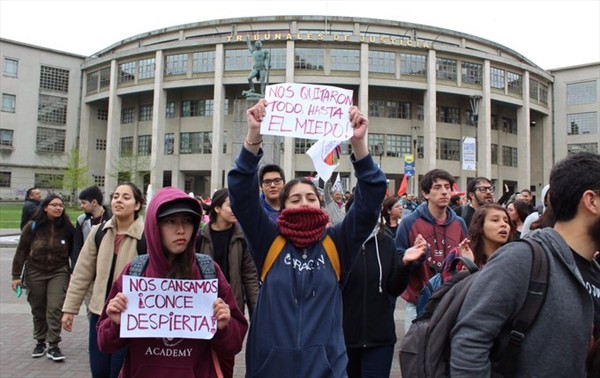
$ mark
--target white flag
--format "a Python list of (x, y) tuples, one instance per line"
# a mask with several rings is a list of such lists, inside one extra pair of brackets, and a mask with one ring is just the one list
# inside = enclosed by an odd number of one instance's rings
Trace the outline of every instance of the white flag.
[(306, 153), (312, 159), (315, 170), (320, 178), (324, 181), (329, 180), (336, 167), (339, 165), (339, 160), (341, 152), (340, 142), (333, 140), (318, 140)]
[(338, 173), (336, 179), (332, 187), (333, 192), (334, 191), (338, 191), (343, 192), (343, 190), (342, 186), (339, 171)]

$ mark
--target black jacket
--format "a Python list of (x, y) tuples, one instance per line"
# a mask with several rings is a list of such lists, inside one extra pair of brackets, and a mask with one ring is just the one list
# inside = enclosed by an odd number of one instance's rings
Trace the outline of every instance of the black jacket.
[(40, 202), (28, 198), (24, 202), (22, 210), (22, 214), (21, 218), (20, 229), (23, 230), (24, 226), (29, 222), (37, 210), (40, 204)]
[(370, 347), (394, 344), (396, 340), (394, 313), (395, 298), (405, 290), (409, 280), (410, 266), (403, 266), (395, 248), (394, 241), (387, 232), (382, 231), (377, 233), (377, 244), (373, 235), (361, 246), (361, 252), (355, 260), (349, 273), (342, 281), (343, 309), (343, 324), (345, 340), (347, 348), (355, 348)]

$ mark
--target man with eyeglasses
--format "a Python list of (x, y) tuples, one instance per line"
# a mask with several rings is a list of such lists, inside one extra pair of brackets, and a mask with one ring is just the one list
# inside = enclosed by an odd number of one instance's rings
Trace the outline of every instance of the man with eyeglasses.
[(494, 200), (494, 195), (495, 189), (490, 180), (485, 177), (477, 177), (470, 180), (467, 185), (467, 196), (470, 202), (456, 209), (456, 214), (463, 218), (468, 228), (470, 225), (475, 210), (487, 203), (492, 203)]
[(282, 168), (275, 164), (268, 164), (259, 169), (259, 177), (261, 196), (263, 207), (269, 216), (275, 221), (276, 221), (279, 216), (281, 208), (280, 203), (280, 194), (285, 184), (285, 176)]

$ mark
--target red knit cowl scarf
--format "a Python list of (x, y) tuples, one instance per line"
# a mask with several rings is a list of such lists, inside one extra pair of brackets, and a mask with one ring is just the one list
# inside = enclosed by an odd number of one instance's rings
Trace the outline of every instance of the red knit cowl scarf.
[(317, 243), (321, 238), (329, 221), (329, 217), (322, 209), (303, 207), (301, 208), (287, 208), (283, 210), (278, 218), (277, 223), (280, 233), (296, 247), (302, 249), (307, 248)]

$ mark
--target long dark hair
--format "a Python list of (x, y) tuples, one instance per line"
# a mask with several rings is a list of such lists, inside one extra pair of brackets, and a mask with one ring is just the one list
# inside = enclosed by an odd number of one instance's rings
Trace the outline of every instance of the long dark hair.
[[(56, 194), (50, 194), (45, 198), (43, 199), (34, 215), (33, 214), (32, 220), (36, 222), (36, 228), (43, 228), (51, 221), (48, 216), (45, 210), (49, 205), (51, 201), (55, 199), (59, 199), (64, 207), (64, 202), (60, 196)], [(56, 226), (60, 228), (64, 227), (73, 228), (72, 224), (65, 209), (63, 207), (63, 211), (60, 217), (53, 221)]]
[(381, 218), (383, 218), (384, 219), (386, 224), (390, 224), (390, 217), (389, 212), (399, 200), (398, 196), (393, 195), (384, 199), (381, 212)]
[(510, 225), (509, 236), (507, 242), (512, 241), (515, 235), (515, 227), (506, 209), (497, 203), (487, 203), (477, 209), (474, 213), (469, 229), (468, 237), (470, 241), (470, 246), (475, 258), (475, 263), (479, 266), (483, 266), (487, 261), (487, 257), (485, 254), (483, 249), (484, 245), (484, 225), (485, 219), (488, 213), (493, 210), (501, 210), (507, 217)]
[[(135, 183), (129, 182), (125, 182), (127, 183), (122, 183), (118, 184), (115, 190), (120, 186), (129, 186), (133, 194), (136, 203), (139, 203), (140, 205), (139, 209), (135, 210), (134, 213), (134, 219), (138, 219), (139, 215), (143, 208), (143, 206), (145, 202), (143, 194), (139, 187), (134, 184)], [(112, 202), (113, 193), (111, 193), (110, 197)]]
[(518, 217), (523, 223), (525, 219), (526, 219), (530, 212), (529, 213), (529, 208), (527, 204), (524, 201), (520, 200), (515, 200), (513, 201), (508, 203), (507, 206), (508, 208), (508, 205), (512, 204), (515, 211)]

